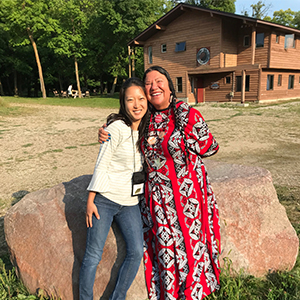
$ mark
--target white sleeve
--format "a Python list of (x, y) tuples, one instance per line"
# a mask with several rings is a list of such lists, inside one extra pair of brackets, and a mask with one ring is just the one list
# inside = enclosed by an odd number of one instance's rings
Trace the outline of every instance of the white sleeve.
[(110, 190), (109, 180), (107, 170), (111, 161), (111, 159), (116, 150), (118, 146), (122, 141), (123, 134), (122, 133), (122, 127), (120, 127), (120, 122), (116, 121), (111, 124), (106, 129), (111, 135), (111, 140), (100, 145), (100, 148), (93, 174), (92, 178), (87, 190), (91, 191), (100, 192), (106, 192)]

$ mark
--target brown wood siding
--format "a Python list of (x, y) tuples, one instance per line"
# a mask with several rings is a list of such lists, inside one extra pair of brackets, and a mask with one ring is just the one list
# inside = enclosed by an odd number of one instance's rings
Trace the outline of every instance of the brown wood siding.
[[(228, 84), (225, 83), (225, 77), (228, 76), (232, 77), (232, 73), (223, 73), (221, 74), (208, 74), (203, 76), (203, 81), (205, 92), (205, 102), (225, 102), (229, 101), (229, 94), (232, 88), (232, 83)], [(211, 84), (218, 82), (219, 86), (219, 89), (211, 89)]]
[[(259, 78), (259, 70), (255, 70), (247, 71), (246, 69), (246, 76), (249, 75), (250, 77), (249, 87), (249, 91), (245, 91), (245, 101), (256, 101), (258, 100), (258, 96)], [(240, 102), (241, 100), (242, 94), (243, 93), (234, 91), (234, 96), (233, 101), (235, 101)], [(242, 76), (242, 71), (239, 71), (234, 75), (238, 76)]]
[[(252, 27), (243, 25), (240, 29), (239, 27), (238, 37), (237, 48), (238, 49), (237, 54), (238, 52), (237, 60), (237, 64), (240, 65), (247, 65), (252, 63), (251, 60), (251, 41)], [(244, 36), (249, 36), (250, 40), (250, 46), (246, 47), (244, 45)]]
[(237, 66), (238, 44), (238, 30), (239, 26), (236, 21), (228, 20), (223, 20), (222, 25), (222, 53), (224, 58), (223, 59), (223, 64), (220, 65), (220, 67), (226, 67)]
[(265, 30), (257, 28), (257, 33), (264, 33), (264, 47), (258, 48), (255, 49), (255, 63), (257, 64), (261, 64), (261, 65), (263, 68), (268, 66), (268, 61), (269, 45), (271, 33)]
[[(243, 65), (252, 64), (252, 47), (251, 43), (252, 27), (250, 26), (244, 25), (240, 28), (239, 32), (238, 45), (238, 59), (237, 61), (238, 65)], [(255, 48), (255, 58), (254, 63), (257, 64), (261, 64), (263, 68), (268, 66), (269, 41), (270, 36), (270, 32), (264, 28), (260, 28), (258, 27), (254, 29), (256, 29), (256, 33), (264, 33), (264, 47)], [(244, 36), (245, 36), (248, 35), (250, 39), (250, 46), (245, 48), (244, 43)]]
[(276, 34), (274, 31), (271, 36), (271, 43), (270, 64), (269, 68), (291, 69), (300, 69), (300, 37), (295, 37), (295, 48), (284, 49), (285, 41), (285, 35), (280, 33), (279, 38), (279, 43), (276, 43)]
[[(167, 26), (166, 30), (160, 31), (148, 40), (144, 46), (144, 67), (146, 69), (152, 65), (158, 65), (163, 67), (169, 72), (174, 83), (176, 82), (176, 77), (182, 77), (183, 88), (183, 92), (176, 95), (180, 98), (187, 98), (187, 85), (185, 73), (187, 69), (191, 69), (220, 68), (220, 53), (221, 19), (217, 17), (211, 17), (209, 13), (190, 12), (185, 14), (184, 14)], [(198, 66), (196, 59), (197, 50), (203, 47), (207, 47), (210, 48), (210, 59), (209, 64), (202, 66)], [(180, 52), (175, 52), (175, 45), (179, 42), (186, 42), (186, 51)], [(153, 60), (153, 64), (148, 64), (148, 47), (152, 45)], [(161, 44), (167, 44), (167, 50), (165, 53), (161, 53)]]
[[(269, 100), (284, 99), (300, 97), (300, 82), (299, 84), (300, 76), (300, 71), (296, 72), (297, 71), (275, 70), (262, 70), (261, 81), (261, 95), (260, 100)], [(267, 90), (267, 75), (274, 75), (274, 79), (273, 90)], [(289, 75), (294, 75), (294, 89), (288, 89)], [(278, 75), (282, 75), (282, 82), (281, 86), (278, 86)]]

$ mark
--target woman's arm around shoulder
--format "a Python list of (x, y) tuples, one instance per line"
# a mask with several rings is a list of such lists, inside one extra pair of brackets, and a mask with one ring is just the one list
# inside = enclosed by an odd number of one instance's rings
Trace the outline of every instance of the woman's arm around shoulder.
[(213, 155), (217, 153), (219, 149), (219, 146), (215, 139), (211, 133), (202, 115), (197, 109), (190, 107), (188, 117), (188, 121), (186, 126), (187, 140), (188, 148), (193, 152), (203, 157), (208, 157)]

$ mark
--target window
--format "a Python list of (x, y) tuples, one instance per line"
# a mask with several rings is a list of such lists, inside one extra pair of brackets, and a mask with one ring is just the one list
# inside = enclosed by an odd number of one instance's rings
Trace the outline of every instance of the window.
[(194, 93), (194, 78), (190, 77), (190, 81), (191, 93), (195, 94)]
[[(236, 76), (236, 92), (241, 92), (242, 90), (242, 76)], [(249, 91), (250, 89), (250, 75), (246, 75), (245, 82), (245, 91)]]
[(243, 46), (245, 47), (249, 47), (250, 45), (250, 37), (251, 36), (248, 35), (244, 36)]
[(280, 35), (278, 34), (276, 34), (276, 43), (279, 44), (279, 39)]
[(245, 90), (246, 92), (249, 91), (250, 87), (250, 75), (246, 75), (245, 86)]
[(294, 75), (289, 75), (288, 89), (293, 89), (294, 87)]
[(151, 64), (153, 63), (152, 54), (152, 46), (149, 46), (148, 49), (148, 63)]
[(274, 76), (275, 75), (267, 75), (267, 90), (273, 90)]
[(230, 84), (231, 82), (231, 77), (230, 76), (226, 76), (225, 81), (226, 84)]
[(186, 42), (178, 42), (180, 43), (176, 43), (175, 52), (181, 52), (186, 50)]
[(176, 91), (178, 92), (182, 92), (182, 77), (177, 77), (176, 80)]
[(278, 81), (277, 85), (280, 86), (282, 85), (282, 75), (278, 75)]
[(161, 52), (164, 53), (167, 51), (167, 47), (166, 44), (162, 44), (161, 47)]
[(264, 47), (264, 33), (256, 33), (256, 48), (263, 47)]
[(286, 34), (285, 37), (285, 43), (284, 48), (286, 49), (291, 48), (295, 48), (295, 41), (294, 34)]

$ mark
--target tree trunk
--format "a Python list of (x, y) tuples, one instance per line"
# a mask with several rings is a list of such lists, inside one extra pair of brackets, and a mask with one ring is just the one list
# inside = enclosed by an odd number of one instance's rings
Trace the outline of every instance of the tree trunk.
[(4, 93), (4, 92), (1, 79), (0, 80), (0, 94), (1, 96), (5, 96)]
[(81, 98), (82, 98), (81, 90), (80, 85), (79, 75), (78, 70), (78, 64), (76, 56), (74, 60), (75, 62), (75, 69), (76, 79), (78, 91), (78, 97)]
[(59, 93), (60, 92), (64, 91), (63, 90), (63, 87), (61, 77), (59, 73), (58, 77), (60, 89)]
[(113, 96), (114, 94), (117, 81), (117, 76), (115, 76), (111, 91), (110, 90), (110, 95)]
[(36, 59), (39, 75), (41, 91), (42, 93), (42, 97), (44, 98), (48, 97), (46, 95), (46, 92), (44, 82), (42, 68), (40, 61), (38, 52), (37, 47), (32, 34), (29, 28), (27, 28), (28, 35), (33, 47)]
[(15, 69), (13, 73), (14, 75), (14, 96), (18, 96), (18, 91), (17, 76), (17, 72)]

